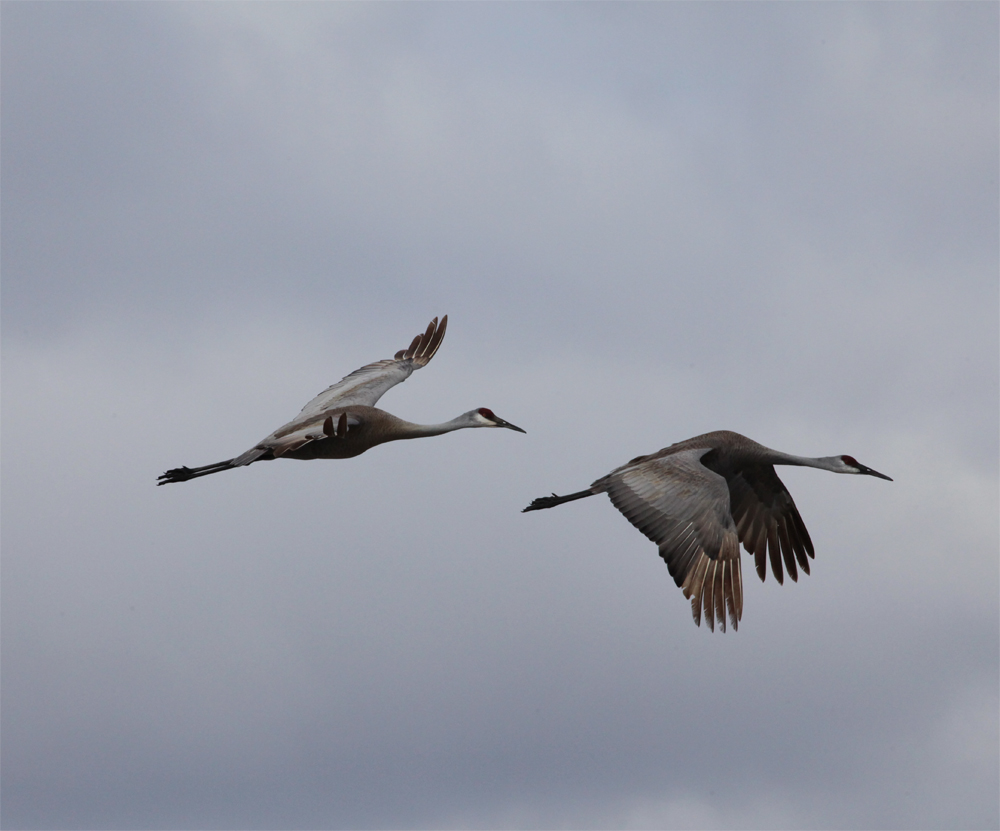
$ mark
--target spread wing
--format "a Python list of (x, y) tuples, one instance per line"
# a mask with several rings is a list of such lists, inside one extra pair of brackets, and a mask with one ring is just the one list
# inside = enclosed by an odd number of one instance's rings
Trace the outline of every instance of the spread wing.
[(732, 515), (735, 521), (739, 538), (748, 552), (754, 555), (756, 568), (761, 581), (766, 578), (768, 557), (774, 576), (780, 585), (783, 581), (782, 560), (790, 578), (797, 582), (796, 561), (806, 575), (810, 572), (808, 558), (814, 558), (814, 548), (806, 528), (791, 496), (770, 463), (745, 467), (731, 474), (728, 480), (731, 497)]
[(698, 448), (624, 466), (593, 484), (607, 491), (612, 502), (632, 524), (658, 545), (659, 551), (676, 583), (691, 600), (694, 619), (700, 625), (702, 609), (711, 630), (717, 617), (723, 632), (726, 627), (726, 610), (735, 631), (742, 615), (743, 595), (737, 530), (730, 512), (730, 497), (726, 479), (702, 466), (700, 459), (710, 449)]
[(410, 376), (414, 370), (426, 365), (438, 350), (447, 329), (447, 314), (439, 322), (435, 316), (425, 331), (414, 338), (409, 348), (397, 352), (393, 359), (381, 360), (359, 368), (325, 390), (306, 404), (292, 423), (303, 421), (313, 418), (328, 410), (355, 405), (374, 406), (384, 393)]
[[(435, 317), (424, 332), (415, 337), (408, 348), (397, 352), (394, 358), (380, 361), (359, 368), (309, 401), (295, 418), (275, 431), (252, 448), (232, 460), (233, 467), (252, 463), (269, 452), (278, 457), (330, 434), (329, 424), (324, 429), (324, 415), (330, 410), (354, 406), (374, 406), (384, 393), (407, 378), (415, 370), (427, 364), (438, 350), (447, 328), (447, 314), (440, 321)], [(349, 415), (345, 427), (353, 427), (360, 423), (355, 415)]]

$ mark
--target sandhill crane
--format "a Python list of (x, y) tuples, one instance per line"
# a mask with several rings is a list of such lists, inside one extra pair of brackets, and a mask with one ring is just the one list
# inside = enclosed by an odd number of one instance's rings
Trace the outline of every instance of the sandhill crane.
[(501, 419), (486, 407), (469, 411), (445, 423), (429, 425), (414, 424), (398, 418), (374, 406), (384, 393), (407, 378), (415, 370), (426, 365), (436, 353), (445, 335), (447, 320), (446, 314), (439, 323), (435, 316), (425, 332), (416, 336), (408, 349), (397, 352), (394, 358), (371, 363), (356, 370), (312, 399), (292, 421), (275, 431), (243, 454), (228, 460), (196, 468), (181, 467), (169, 470), (158, 478), (158, 485), (184, 481), (261, 461), (279, 458), (308, 459), (340, 459), (354, 457), (379, 444), (391, 441), (438, 435), (464, 428), (501, 427), (524, 433), (522, 429)]
[(700, 626), (702, 610), (712, 631), (717, 617), (724, 633), (726, 609), (735, 631), (742, 616), (743, 595), (739, 543), (754, 556), (758, 575), (765, 580), (768, 555), (777, 583), (783, 583), (782, 560), (792, 581), (797, 581), (796, 563), (808, 575), (808, 558), (814, 558), (814, 547), (792, 498), (774, 470), (774, 464), (805, 466), (847, 474), (863, 474), (893, 481), (846, 455), (815, 458), (801, 457), (772, 450), (732, 431), (715, 431), (682, 441), (649, 455), (637, 457), (594, 482), (589, 489), (563, 496), (554, 495), (535, 499), (523, 512), (545, 509), (604, 492), (632, 524), (659, 546), (659, 553), (686, 598), (691, 599), (694, 622)]

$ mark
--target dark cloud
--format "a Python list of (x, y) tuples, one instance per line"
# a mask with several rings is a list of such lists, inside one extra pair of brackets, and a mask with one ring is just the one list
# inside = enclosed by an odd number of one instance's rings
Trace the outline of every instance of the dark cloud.
[[(201, 828), (448, 827), (996, 827), (998, 818), (997, 309), (997, 7), (986, 5), (155, 5), (6, 5), (3, 32), (4, 495), (3, 500), (3, 825), (10, 827)], [(653, 547), (601, 498), (521, 517), (532, 497), (578, 489), (635, 455), (719, 427), (796, 454), (848, 453), (894, 477), (894, 483), (782, 470), (818, 548), (813, 574), (783, 588), (747, 575), (745, 615), (738, 634), (699, 630)], [(477, 431), (382, 447), (348, 462), (275, 462), (162, 489), (152, 483), (165, 468), (232, 457), (285, 421), (313, 394), (356, 367), (391, 354), (437, 314), (450, 314), (449, 337), (431, 365), (382, 401), (392, 413), (430, 423), (485, 405), (529, 432)]]

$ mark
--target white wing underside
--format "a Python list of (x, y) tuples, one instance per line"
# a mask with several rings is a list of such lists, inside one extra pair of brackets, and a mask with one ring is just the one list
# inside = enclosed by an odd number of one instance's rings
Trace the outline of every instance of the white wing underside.
[[(373, 406), (389, 389), (405, 380), (416, 370), (429, 362), (441, 344), (447, 327), (447, 314), (438, 325), (438, 318), (433, 319), (425, 332), (416, 336), (409, 347), (396, 353), (394, 358), (375, 362), (357, 369), (310, 400), (293, 420), (279, 428), (252, 448), (234, 459), (233, 466), (249, 464), (270, 450), (276, 457), (296, 449), (311, 441), (324, 438), (323, 416), (330, 411), (355, 406)], [(353, 427), (360, 423), (356, 417), (348, 415), (348, 426)]]
[(737, 531), (731, 515), (729, 490), (725, 479), (701, 465), (700, 459), (710, 449), (702, 447), (620, 468), (594, 484), (604, 484), (612, 501), (631, 523), (659, 546), (659, 550), (677, 584), (691, 600), (694, 617), (699, 623), (703, 609), (711, 628), (717, 617), (724, 632), (727, 611), (735, 629), (742, 614), (742, 582)]
[(402, 360), (390, 359), (369, 364), (354, 371), (316, 396), (304, 406), (292, 423), (296, 423), (314, 418), (331, 409), (360, 405), (373, 407), (387, 391), (410, 376), (416, 367), (412, 358)]

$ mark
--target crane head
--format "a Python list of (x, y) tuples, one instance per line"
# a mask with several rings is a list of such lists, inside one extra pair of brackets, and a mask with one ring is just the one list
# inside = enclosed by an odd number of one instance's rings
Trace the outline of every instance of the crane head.
[(523, 433), (527, 433), (522, 429), (500, 418), (488, 408), (482, 407), (470, 413), (478, 426), (487, 427), (502, 427)]
[(847, 455), (842, 455), (838, 457), (845, 467), (841, 472), (855, 474), (873, 476), (890, 481), (894, 481), (891, 478), (861, 464), (851, 456)]

